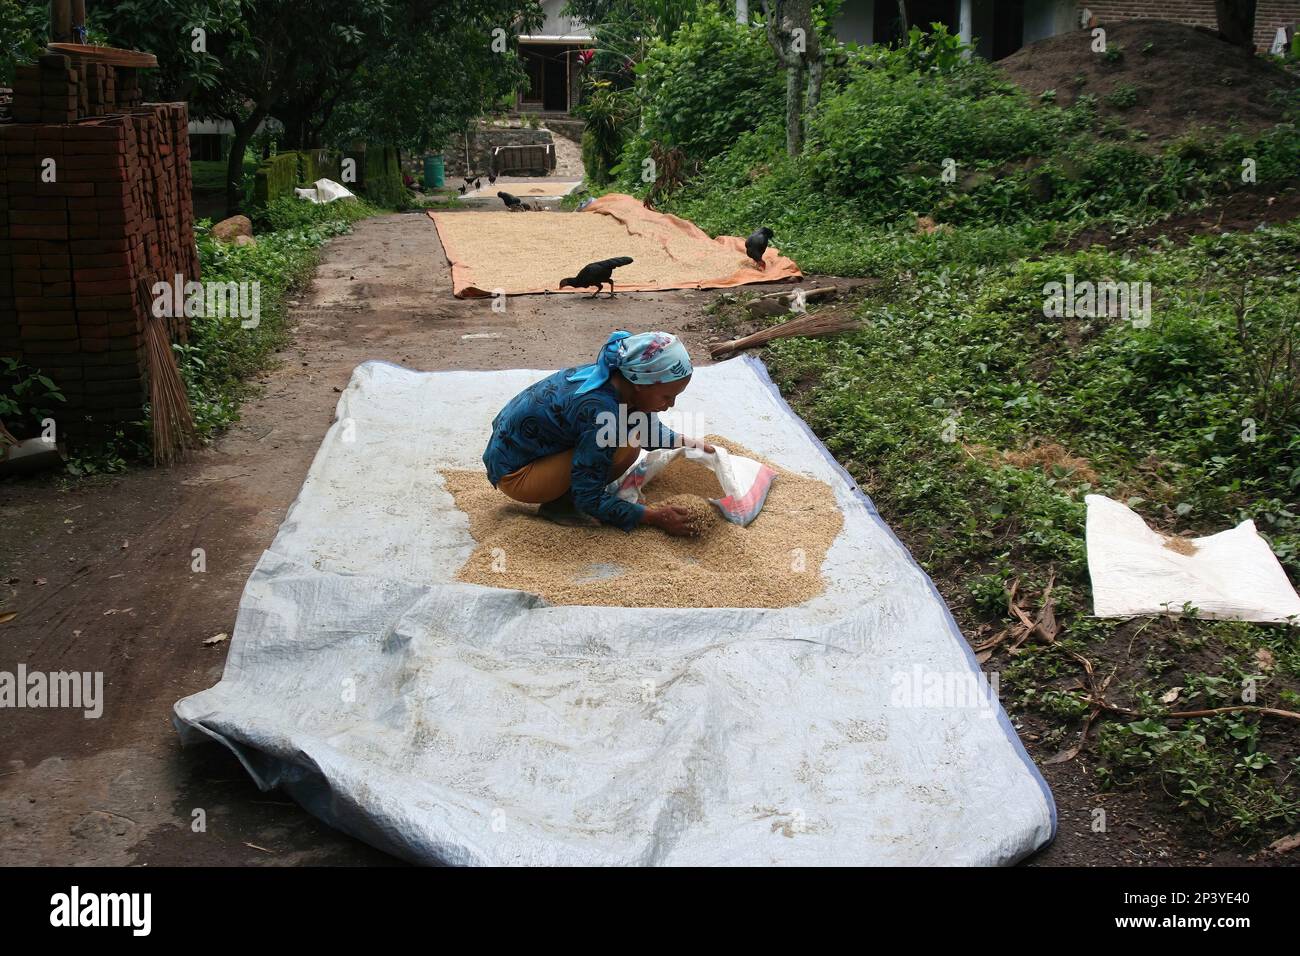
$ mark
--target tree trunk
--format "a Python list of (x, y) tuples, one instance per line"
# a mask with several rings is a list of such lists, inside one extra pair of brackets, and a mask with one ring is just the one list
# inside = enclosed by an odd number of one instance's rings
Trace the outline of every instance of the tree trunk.
[(804, 137), (805, 141), (809, 138), (811, 118), (819, 103), (822, 85), (824, 61), (820, 55), (808, 64), (808, 90), (804, 113)]
[(256, 109), (243, 121), (234, 121), (234, 137), (230, 150), (227, 169), (226, 200), (226, 217), (232, 216), (240, 212), (243, 200), (242, 180), (243, 176), (243, 157), (248, 144), (262, 121), (268, 114), (266, 110)]
[[(815, 106), (815, 98), (820, 96), (821, 76), (821, 56), (809, 0), (764, 0), (768, 39), (780, 65), (787, 70), (786, 95), (786, 116), (787, 152), (792, 158), (801, 152), (804, 139), (804, 98), (805, 76), (810, 64), (816, 64), (814, 80), (809, 81), (809, 93)], [(804, 42), (802, 50), (797, 49), (795, 41), (796, 33), (802, 29)]]
[(1215, 0), (1216, 21), (1220, 37), (1228, 43), (1253, 52), (1254, 46), (1254, 31), (1256, 15), (1256, 0)]
[(803, 103), (804, 71), (801, 65), (787, 66), (786, 109), (787, 152), (790, 157), (797, 157), (801, 151), (803, 142), (802, 107)]
[(901, 37), (906, 38), (909, 28), (906, 5), (906, 0), (897, 0), (897, 6), (899, 15), (901, 31)]

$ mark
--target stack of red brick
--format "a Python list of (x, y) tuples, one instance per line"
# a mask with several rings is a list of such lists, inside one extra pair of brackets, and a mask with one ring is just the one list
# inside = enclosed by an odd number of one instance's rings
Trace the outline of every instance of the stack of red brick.
[(15, 70), (13, 113), (16, 121), (22, 123), (73, 123), (80, 117), (102, 116), (142, 104), (142, 95), (137, 69), (118, 67), (56, 53), (40, 56), (36, 64), (19, 66)]
[[(12, 355), (50, 376), (68, 397), (60, 432), (71, 439), (109, 431), (115, 423), (139, 420), (147, 397), (147, 360), (143, 336), (151, 302), (138, 294), (139, 280), (172, 282), (199, 279), (199, 267), (193, 232), (186, 106), (182, 103), (145, 105), (120, 114), (59, 125), (0, 124), (0, 355)], [(184, 341), (189, 331), (183, 312), (168, 322), (172, 338)]]

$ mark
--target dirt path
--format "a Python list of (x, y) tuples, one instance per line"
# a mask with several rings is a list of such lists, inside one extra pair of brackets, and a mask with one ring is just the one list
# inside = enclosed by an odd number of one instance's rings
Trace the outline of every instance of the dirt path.
[[(682, 292), (587, 300), (575, 296), (511, 298), (504, 313), (493, 312), (489, 300), (453, 300), (446, 263), (431, 221), (423, 214), (376, 217), (328, 245), (310, 292), (292, 315), (297, 331), (239, 426), (184, 466), (80, 483), (63, 492), (54, 479), (0, 485), (4, 527), (0, 580), (18, 617), (0, 628), (3, 671), (103, 671), (106, 707), (97, 720), (69, 710), (5, 710), (0, 732), (0, 864), (235, 864), (376, 863), (389, 858), (317, 822), (280, 795), (258, 793), (234, 758), (216, 746), (181, 750), (169, 718), (173, 701), (216, 683), (222, 672), (226, 646), (203, 646), (204, 639), (231, 630), (245, 580), (295, 497), (354, 367), (368, 359), (384, 359), (416, 369), (554, 367), (586, 361), (613, 328), (679, 330), (699, 313), (709, 294)], [(192, 571), (195, 548), (205, 551), (206, 572)], [(203, 833), (191, 828), (199, 809), (207, 824)], [(696, 346), (692, 356), (703, 363), (708, 354)]]

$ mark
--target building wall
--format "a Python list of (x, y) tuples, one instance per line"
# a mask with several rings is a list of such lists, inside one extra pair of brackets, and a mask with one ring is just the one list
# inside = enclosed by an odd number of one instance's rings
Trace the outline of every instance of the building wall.
[(1027, 44), (1078, 28), (1081, 22), (1078, 4), (1071, 0), (1025, 0), (1024, 13), (1023, 40)]
[[(834, 22), (834, 31), (837, 38), (844, 42), (855, 42), (861, 45), (874, 43), (873, 34), (874, 0), (846, 0)], [(883, 3), (891, 0), (882, 0)]]
[[(1079, 9), (1089, 9), (1102, 22), (1134, 18), (1153, 18), (1169, 20), (1215, 29), (1217, 25), (1213, 0), (1092, 0), (1078, 4)], [(1255, 43), (1257, 51), (1268, 52), (1279, 27), (1293, 27), (1300, 23), (1300, 0), (1257, 0)]]
[[(1025, 44), (1079, 28), (1082, 24), (1082, 12), (1088, 10), (1102, 22), (1133, 18), (1158, 18), (1216, 29), (1214, 0), (1065, 0), (1024, 0), (1023, 40)], [(1255, 44), (1260, 53), (1269, 51), (1279, 27), (1295, 27), (1300, 24), (1300, 0), (1257, 0)], [(895, 0), (845, 0), (835, 22), (835, 32), (839, 39), (864, 44), (872, 43), (874, 10), (877, 3), (891, 3)], [(992, 19), (996, 14), (988, 0), (971, 0), (973, 33), (978, 38), (987, 38), (993, 31)], [(984, 42), (978, 52), (988, 55)]]
[(545, 15), (545, 20), (542, 26), (530, 34), (536, 36), (569, 36), (590, 37), (590, 31), (586, 24), (577, 18), (564, 16), (560, 13), (567, 4), (567, 0), (542, 0), (541, 4)]

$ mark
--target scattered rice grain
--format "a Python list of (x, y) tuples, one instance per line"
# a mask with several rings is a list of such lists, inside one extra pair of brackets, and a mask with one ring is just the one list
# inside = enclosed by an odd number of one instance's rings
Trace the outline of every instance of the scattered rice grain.
[(1198, 553), (1198, 547), (1192, 540), (1182, 536), (1167, 536), (1164, 543), (1164, 547), (1177, 553), (1190, 556)]

